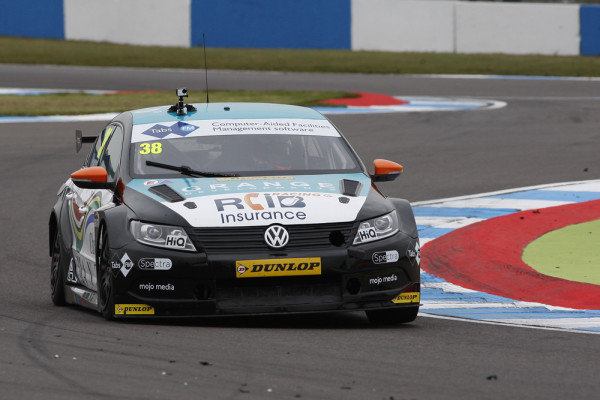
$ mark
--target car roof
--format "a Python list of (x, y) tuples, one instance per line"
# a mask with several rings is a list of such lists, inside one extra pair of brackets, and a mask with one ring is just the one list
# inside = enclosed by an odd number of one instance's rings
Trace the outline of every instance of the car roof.
[(183, 116), (178, 116), (174, 113), (168, 113), (169, 106), (155, 107), (131, 111), (134, 125), (174, 121), (199, 120), (226, 119), (302, 119), (327, 120), (324, 116), (318, 112), (310, 108), (290, 105), (263, 103), (203, 103), (199, 104), (195, 104), (197, 111), (189, 112)]

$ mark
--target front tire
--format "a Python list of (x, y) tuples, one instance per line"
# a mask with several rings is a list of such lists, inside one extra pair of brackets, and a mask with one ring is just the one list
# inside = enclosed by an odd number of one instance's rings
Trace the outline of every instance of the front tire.
[(365, 312), (370, 323), (374, 325), (393, 325), (412, 322), (416, 319), (418, 312), (420, 306), (413, 306), (415, 307), (394, 308), (371, 310), (366, 310)]
[(102, 229), (99, 238), (98, 247), (97, 280), (98, 308), (103, 317), (107, 320), (112, 320), (114, 317), (115, 308), (114, 299), (114, 286), (112, 273), (109, 260), (110, 260), (110, 254), (108, 234), (105, 229)]
[(65, 263), (66, 257), (61, 247), (59, 233), (55, 231), (52, 250), (50, 275), (51, 298), (54, 305), (59, 306), (63, 306), (66, 304), (65, 297)]

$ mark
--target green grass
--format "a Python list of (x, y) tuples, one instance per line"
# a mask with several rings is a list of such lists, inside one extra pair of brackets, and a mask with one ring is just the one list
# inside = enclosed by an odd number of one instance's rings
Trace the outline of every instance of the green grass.
[[(174, 104), (177, 99), (173, 91), (168, 92), (111, 94), (105, 95), (95, 95), (79, 93), (66, 93), (22, 96), (12, 95), (0, 95), (0, 115), (5, 116), (65, 115), (75, 115), (99, 113), (118, 112), (133, 109)], [(310, 106), (321, 100), (353, 96), (344, 92), (326, 92), (288, 91), (278, 90), (276, 91), (210, 91), (210, 102), (254, 102), (277, 103)], [(196, 101), (188, 100), (196, 104), (205, 101), (204, 93)]]
[[(578, 56), (550, 56), (483, 54), (412, 53), (405, 53), (329, 50), (234, 49), (207, 48), (208, 69), (297, 71), (308, 72), (338, 72), (416, 74), (492, 74), (515, 75), (571, 76), (600, 76), (600, 57)], [(201, 48), (181, 48), (121, 45), (104, 43), (0, 37), (0, 63), (136, 67), (202, 69), (204, 57)]]
[[(486, 54), (404, 53), (328, 50), (235, 49), (207, 48), (208, 69), (287, 71), (401, 74), (484, 74), (562, 76), (600, 76), (600, 57), (568, 56), (526, 56)], [(201, 48), (183, 48), (123, 45), (104, 43), (22, 38), (0, 37), (0, 63), (125, 67), (204, 69), (204, 55)], [(170, 93), (141, 93), (97, 96), (81, 94), (56, 94), (33, 96), (0, 96), (0, 115), (67, 115), (112, 112), (174, 103), (175, 96)], [(210, 91), (211, 101), (243, 101), (311, 105), (321, 100), (351, 96), (343, 92), (313, 92), (267, 91), (243, 92)], [(199, 99), (189, 99), (196, 104)]]

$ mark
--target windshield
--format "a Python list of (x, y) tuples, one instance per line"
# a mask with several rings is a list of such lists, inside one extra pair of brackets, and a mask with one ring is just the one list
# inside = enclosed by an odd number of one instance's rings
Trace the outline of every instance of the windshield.
[(353, 152), (341, 136), (336, 136), (261, 134), (245, 134), (241, 135), (213, 135), (156, 139), (132, 143), (132, 169), (133, 177), (150, 176), (176, 176), (182, 173), (146, 164), (150, 161), (175, 166), (185, 166), (197, 171), (212, 173), (234, 174), (244, 176), (294, 174), (345, 173), (360, 172), (361, 167)]

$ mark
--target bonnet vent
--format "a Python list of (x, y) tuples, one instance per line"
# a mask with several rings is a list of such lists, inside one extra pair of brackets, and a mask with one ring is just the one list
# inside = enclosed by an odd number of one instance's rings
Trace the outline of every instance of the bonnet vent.
[(165, 184), (153, 186), (148, 189), (150, 192), (170, 202), (178, 202), (186, 199), (180, 195), (173, 189)]
[(360, 193), (362, 187), (362, 183), (358, 181), (352, 180), (344, 179), (340, 181), (340, 190), (343, 195), (355, 197)]

